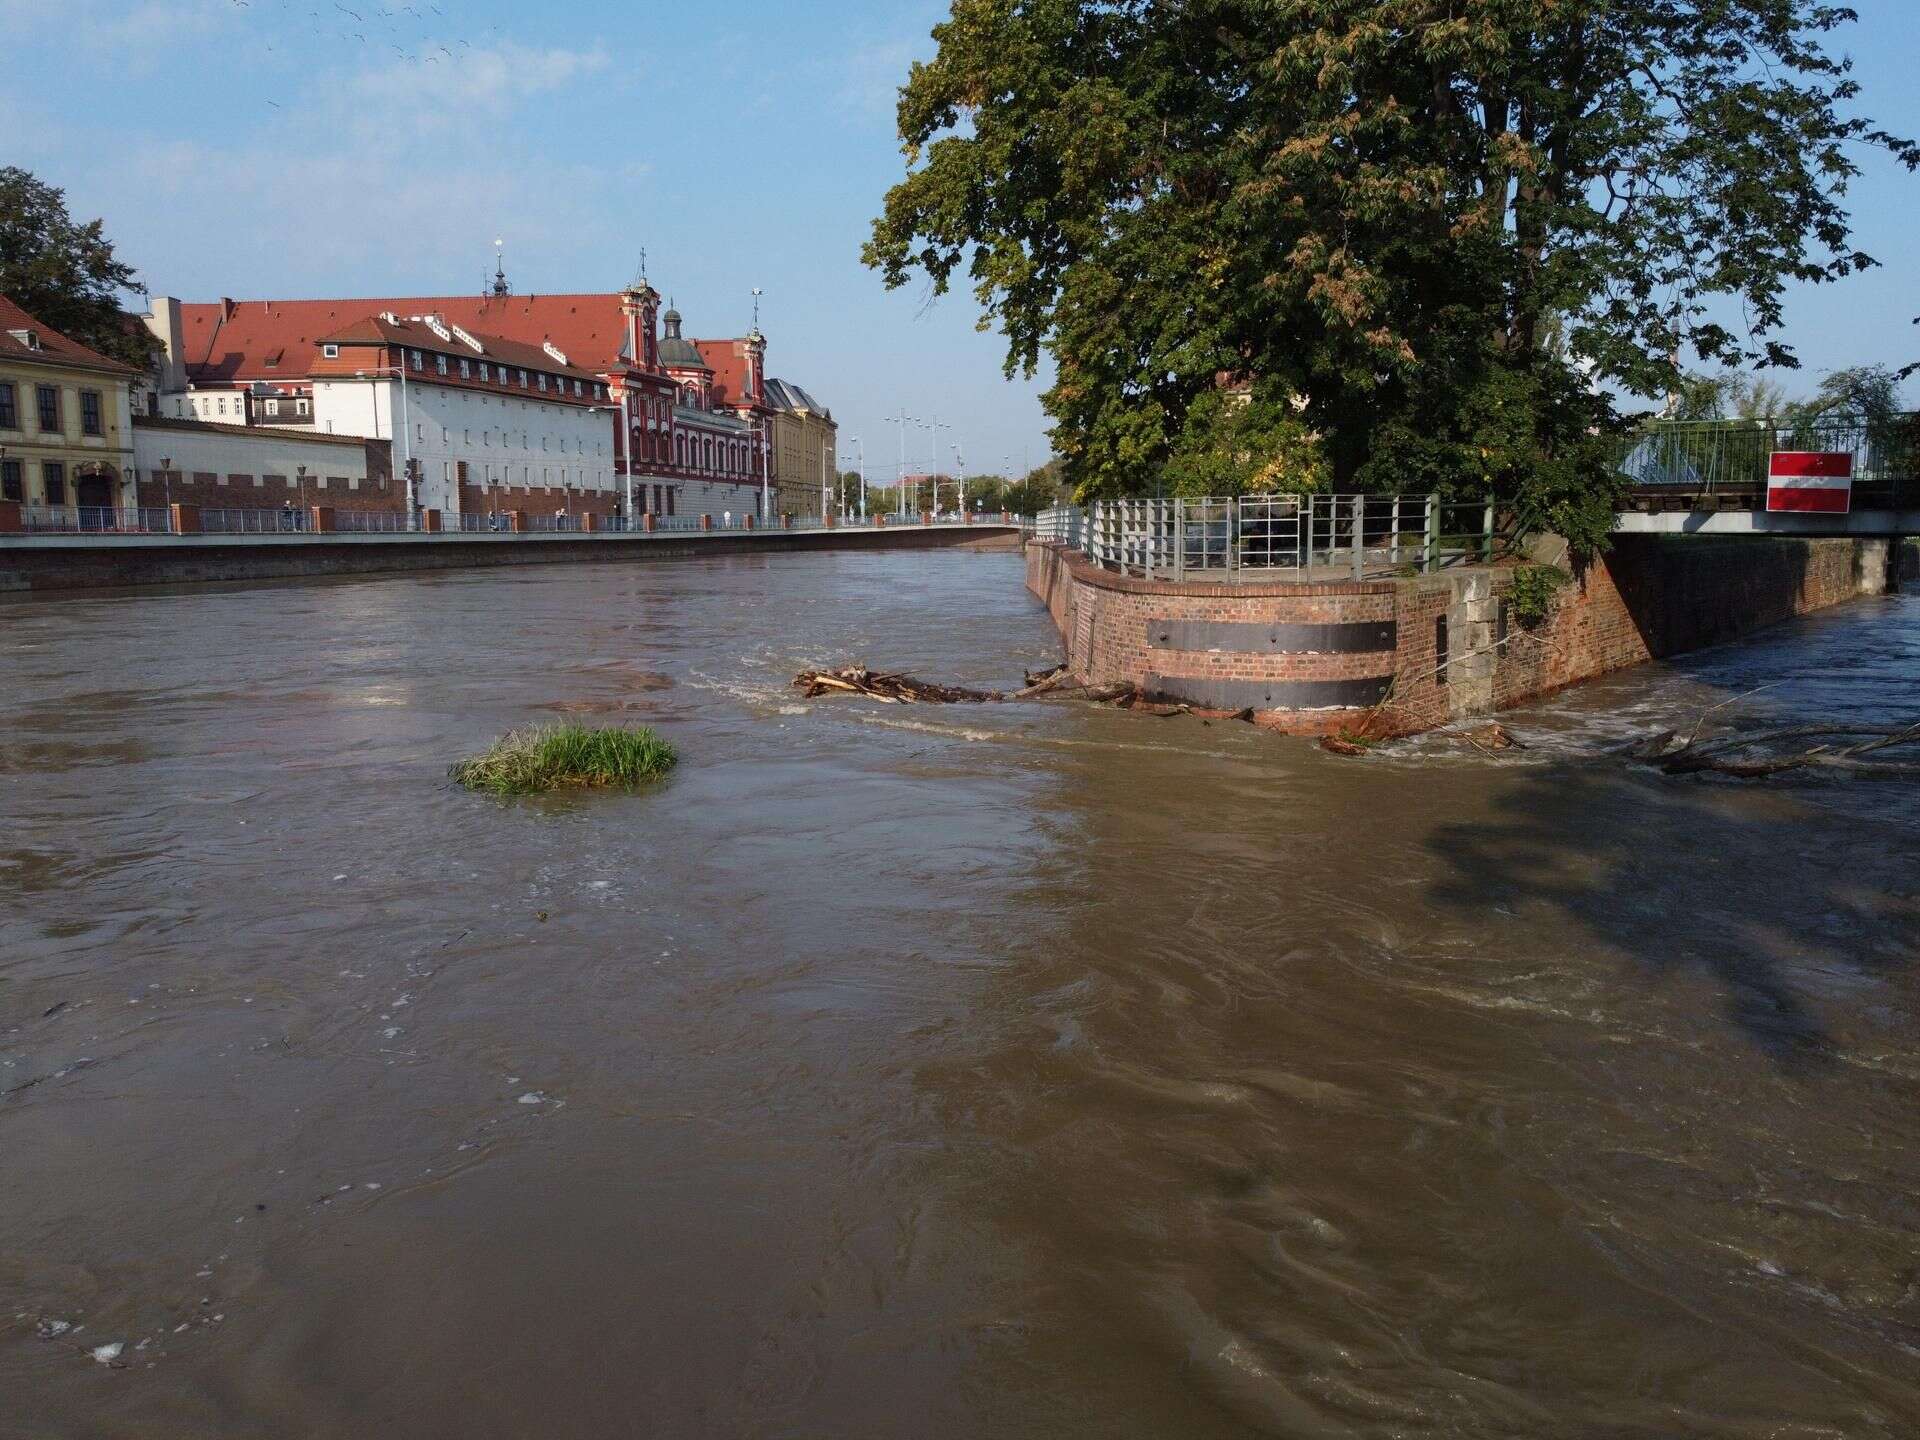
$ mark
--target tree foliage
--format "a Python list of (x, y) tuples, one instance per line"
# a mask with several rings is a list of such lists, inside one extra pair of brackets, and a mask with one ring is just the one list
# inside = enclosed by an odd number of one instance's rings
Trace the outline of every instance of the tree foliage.
[(120, 294), (137, 288), (135, 270), (117, 258), (100, 219), (78, 224), (69, 214), (63, 192), (17, 167), (0, 167), (0, 291), (42, 323), (104, 354), (142, 368), (149, 362), (150, 342), (143, 329), (129, 325), (121, 307)]
[[(1855, 143), (1881, 143), (1912, 164), (1912, 146), (1847, 113), (1857, 87), (1822, 41), (1852, 13), (1814, 0), (955, 0), (931, 61), (914, 66), (898, 108), (909, 173), (888, 195), (864, 256), (894, 286), (923, 271), (938, 294), (962, 273), (1007, 339), (1010, 374), (1052, 351), (1058, 377), (1046, 397), (1056, 448), (1082, 495), (1138, 491), (1218, 473), (1220, 377), (1249, 375), (1264, 395), (1295, 400), (1336, 484), (1498, 494), (1521, 516), (1552, 517), (1583, 550), (1598, 546), (1611, 520), (1615, 482), (1596, 434), (1616, 425), (1602, 381), (1645, 396), (1666, 392), (1684, 353), (1718, 365), (1794, 363), (1777, 336), (1788, 283), (1836, 279), (1874, 262), (1853, 247), (1842, 203)], [(1751, 323), (1738, 333), (1713, 319), (1714, 297), (1734, 297)]]

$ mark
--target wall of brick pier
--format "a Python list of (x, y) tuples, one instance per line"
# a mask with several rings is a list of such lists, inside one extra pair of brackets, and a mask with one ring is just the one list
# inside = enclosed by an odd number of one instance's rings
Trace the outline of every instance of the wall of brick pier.
[(1583, 568), (1557, 592), (1542, 623), (1522, 628), (1510, 611), (1511, 569), (1496, 567), (1366, 582), (1242, 585), (1179, 583), (1113, 575), (1058, 545), (1030, 541), (1026, 551), (1027, 584), (1050, 609), (1073, 670), (1091, 684), (1127, 683), (1208, 709), (1256, 709), (1263, 723), (1301, 734), (1365, 727), (1371, 733), (1406, 733), (1513, 706), (1597, 675), (1747, 635), (1769, 625), (1920, 577), (1920, 545), (1863, 538), (1620, 536), (1606, 558)]

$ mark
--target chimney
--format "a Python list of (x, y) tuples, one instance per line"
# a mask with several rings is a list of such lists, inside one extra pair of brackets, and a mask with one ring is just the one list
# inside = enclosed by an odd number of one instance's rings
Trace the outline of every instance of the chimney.
[(222, 297), (220, 301), (222, 323), (231, 319), (237, 308), (236, 303), (231, 297)]
[(160, 343), (163, 353), (159, 363), (158, 386), (160, 393), (178, 393), (186, 390), (187, 380), (184, 357), (184, 340), (181, 303), (176, 297), (157, 295), (150, 297), (149, 312), (141, 318), (146, 327)]

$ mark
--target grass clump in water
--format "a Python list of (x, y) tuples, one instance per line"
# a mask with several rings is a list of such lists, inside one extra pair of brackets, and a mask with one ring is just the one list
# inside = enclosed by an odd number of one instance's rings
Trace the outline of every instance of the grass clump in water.
[(673, 747), (649, 728), (592, 728), (567, 722), (514, 730), (495, 743), (485, 754), (455, 763), (448, 771), (452, 779), (467, 788), (499, 795), (524, 795), (565, 788), (612, 787), (631, 789), (666, 774), (678, 761)]

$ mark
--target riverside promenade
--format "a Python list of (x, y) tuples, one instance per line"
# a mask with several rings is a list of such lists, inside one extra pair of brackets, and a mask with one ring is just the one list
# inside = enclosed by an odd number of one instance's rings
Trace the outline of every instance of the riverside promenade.
[(705, 517), (672, 519), (649, 528), (558, 527), (546, 516), (541, 528), (379, 530), (363, 532), (332, 528), (329, 517), (264, 510), (256, 513), (258, 526), (227, 531), (127, 527), (10, 533), (0, 525), (0, 593), (46, 592), (148, 585), (264, 580), (529, 564), (659, 560), (737, 554), (828, 550), (1017, 549), (1023, 536), (1018, 516), (939, 519), (925, 515), (904, 524), (892, 517), (762, 528)]

